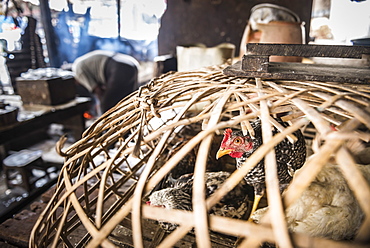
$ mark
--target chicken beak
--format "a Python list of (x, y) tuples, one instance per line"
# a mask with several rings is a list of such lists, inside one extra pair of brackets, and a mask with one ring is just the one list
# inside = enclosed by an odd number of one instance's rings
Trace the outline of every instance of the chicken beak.
[(216, 155), (216, 159), (218, 159), (223, 156), (229, 154), (234, 150), (230, 149), (226, 149), (220, 148), (217, 153)]

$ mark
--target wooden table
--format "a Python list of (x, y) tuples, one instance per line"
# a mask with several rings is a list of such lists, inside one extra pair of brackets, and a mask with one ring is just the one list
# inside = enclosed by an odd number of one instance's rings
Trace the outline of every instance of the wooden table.
[(41, 105), (23, 105), (19, 96), (9, 96), (1, 95), (0, 100), (5, 100), (6, 103), (19, 107), (18, 122), (5, 126), (0, 126), (0, 144), (1, 150), (0, 152), (2, 156), (7, 155), (6, 153), (15, 146), (17, 142), (24, 142), (27, 135), (38, 130), (47, 130), (50, 124), (55, 123), (60, 123), (72, 130), (72, 135), (76, 140), (80, 138), (85, 128), (85, 121), (83, 115), (88, 109), (91, 101), (90, 98), (82, 97), (78, 97), (67, 103), (53, 106)]
[[(37, 143), (42, 142), (49, 138), (47, 135), (47, 131), (51, 123), (57, 123), (69, 128), (75, 140), (80, 139), (82, 133), (85, 129), (85, 120), (83, 115), (90, 107), (91, 98), (78, 97), (67, 103), (55, 106), (35, 105), (23, 105), (19, 96), (12, 96), (0, 95), (0, 100), (4, 100), (11, 105), (19, 107), (18, 122), (4, 126), (0, 126), (0, 167), (4, 160), (10, 153), (10, 151), (16, 151), (27, 148)], [(29, 192), (29, 195), (18, 202), (16, 202), (6, 209), (0, 206), (0, 223), (9, 218), (23, 208), (46, 190), (56, 182), (56, 178), (48, 181), (45, 185), (36, 188)], [(60, 167), (62, 164), (45, 161), (48, 166), (53, 166)]]

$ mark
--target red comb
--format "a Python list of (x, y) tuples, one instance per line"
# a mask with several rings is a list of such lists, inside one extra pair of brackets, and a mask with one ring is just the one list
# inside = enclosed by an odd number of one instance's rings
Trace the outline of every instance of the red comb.
[(225, 146), (226, 141), (230, 138), (232, 131), (230, 128), (224, 130), (224, 136), (221, 144), (221, 148), (224, 144)]
[(334, 131), (338, 131), (337, 127), (332, 124), (331, 123), (330, 128)]
[(224, 131), (224, 135), (229, 134), (229, 136), (232, 132), (233, 131), (229, 128), (228, 128)]

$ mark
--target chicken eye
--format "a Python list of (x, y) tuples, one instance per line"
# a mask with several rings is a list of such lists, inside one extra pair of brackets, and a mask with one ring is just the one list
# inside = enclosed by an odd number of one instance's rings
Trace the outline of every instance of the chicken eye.
[(234, 144), (238, 145), (242, 143), (242, 139), (240, 138), (235, 138), (234, 140)]

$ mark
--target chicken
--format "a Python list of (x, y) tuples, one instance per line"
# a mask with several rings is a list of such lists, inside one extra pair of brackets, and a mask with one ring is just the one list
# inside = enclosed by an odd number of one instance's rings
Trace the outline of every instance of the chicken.
[[(196, 159), (199, 147), (199, 145), (197, 145), (187, 153), (167, 175), (155, 186), (154, 191), (170, 187), (173, 187), (173, 183), (181, 176), (186, 174), (193, 173)], [(165, 153), (164, 160), (158, 160), (159, 165), (167, 161), (186, 145), (189, 140), (193, 137), (200, 131), (201, 127), (196, 124), (185, 126), (176, 134), (176, 138), (172, 140)], [(207, 163), (206, 171), (211, 172), (224, 170), (221, 163), (212, 155), (209, 155)], [(214, 143), (212, 149), (215, 150), (219, 147)]]
[[(178, 178), (174, 184), (174, 186), (153, 192), (149, 197), (148, 205), (170, 209), (178, 209), (192, 211), (192, 199), (193, 181), (194, 179), (193, 174), (186, 174)], [(209, 210), (209, 213), (221, 216), (233, 218), (243, 218), (248, 210), (248, 185), (243, 181), (226, 195), (215, 205)], [(205, 176), (206, 192), (206, 197), (208, 197), (214, 193), (231, 174), (228, 172), (220, 171), (218, 172), (206, 172)], [(159, 219), (158, 221), (161, 227), (165, 230), (170, 232), (176, 229), (177, 225), (172, 223), (168, 223)]]
[[(293, 133), (297, 138), (296, 142), (292, 143), (286, 138), (275, 147), (278, 176), (281, 193), (286, 188), (292, 179), (293, 173), (304, 164), (306, 157), (306, 147), (304, 137), (301, 131), (299, 129)], [(230, 129), (226, 129), (224, 132), (224, 136), (218, 151), (216, 157), (219, 158), (227, 154), (236, 159), (236, 167), (239, 169), (252, 153), (258, 149), (262, 144), (261, 122), (258, 118), (252, 125), (255, 132), (255, 138), (253, 138), (249, 135), (243, 135), (241, 131), (234, 131)], [(264, 158), (245, 176), (246, 183), (254, 187), (254, 201), (251, 213), (253, 213), (257, 208), (259, 202), (265, 191), (265, 175)], [(288, 124), (279, 119), (276, 120), (286, 128)], [(279, 131), (275, 127), (273, 130), (273, 134), (275, 134)]]
[[(315, 237), (327, 238), (335, 240), (350, 240), (354, 238), (364, 218), (364, 214), (359, 205), (353, 193), (346, 182), (342, 174), (335, 164), (328, 164), (323, 167), (322, 171), (318, 174), (311, 184), (295, 202), (291, 206), (286, 209), (286, 218), (289, 230), (293, 232), (303, 233)], [(364, 177), (370, 185), (370, 165), (357, 165)], [(258, 223), (268, 208), (268, 207), (257, 210), (251, 218)]]

